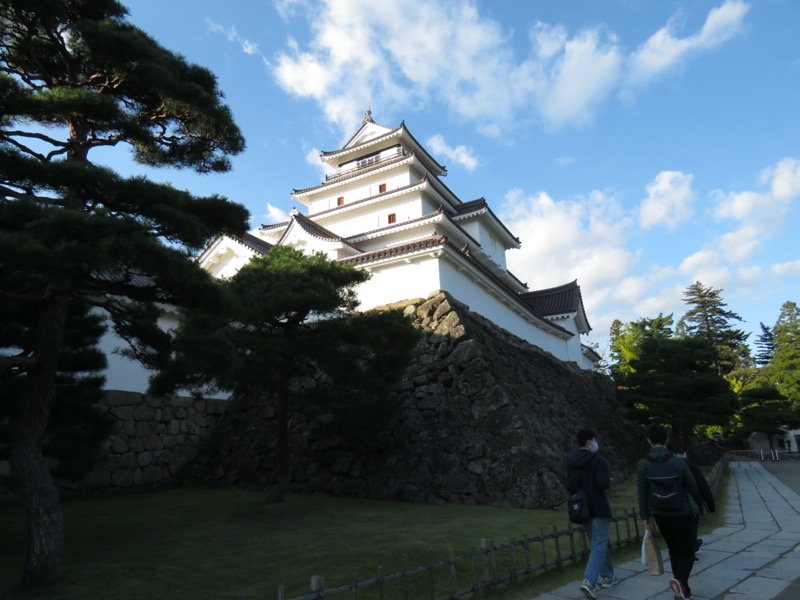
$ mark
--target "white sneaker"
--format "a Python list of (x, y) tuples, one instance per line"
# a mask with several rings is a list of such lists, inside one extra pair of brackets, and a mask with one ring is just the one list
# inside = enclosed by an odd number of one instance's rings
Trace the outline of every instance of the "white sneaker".
[(598, 596), (594, 592), (596, 586), (592, 585), (588, 580), (583, 580), (582, 584), (580, 588), (581, 591), (587, 599), (592, 600), (597, 600)]
[(610, 577), (600, 577), (598, 581), (599, 585), (603, 588), (609, 588), (619, 583), (620, 583), (620, 579), (614, 575)]

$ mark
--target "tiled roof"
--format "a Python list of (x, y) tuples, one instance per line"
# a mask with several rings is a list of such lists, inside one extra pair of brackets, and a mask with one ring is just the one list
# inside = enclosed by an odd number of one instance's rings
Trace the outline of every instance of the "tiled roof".
[(495, 214), (488, 205), (487, 201), (483, 198), (478, 199), (462, 203), (461, 205), (456, 207), (457, 215), (467, 215), (471, 213), (483, 210), (487, 211), (494, 220), (511, 239), (515, 240), (519, 245), (520, 239), (512, 234), (505, 225)]
[(373, 120), (370, 109), (369, 111), (368, 109), (362, 121), (362, 125), (343, 146), (341, 149), (333, 151), (325, 151), (321, 152), (322, 157), (336, 154), (340, 152), (348, 146), (369, 122), (390, 130), (384, 136), (380, 136), (376, 139), (390, 135), (398, 131), (402, 126), (392, 129), (388, 126), (377, 123)]
[(579, 285), (575, 280), (566, 284), (552, 288), (522, 293), (520, 297), (538, 313), (544, 316), (550, 316), (582, 312), (585, 319), (585, 310)]
[(374, 164), (370, 166), (347, 172), (337, 177), (333, 177), (317, 185), (306, 188), (292, 190), (292, 195), (299, 195), (320, 189), (327, 186), (354, 178), (400, 162), (413, 160), (415, 156), (413, 151), (406, 154), (397, 156)]
[(233, 236), (229, 236), (255, 251), (261, 254), (266, 254), (267, 252), (273, 245), (248, 232), (241, 237)]
[[(361, 252), (361, 249), (345, 240), (341, 237), (327, 229), (316, 223), (314, 221), (298, 212), (294, 212), (292, 216), (295, 222), (310, 235), (319, 239), (330, 241), (340, 242), (349, 246), (357, 252)], [(284, 236), (287, 234), (284, 231)], [(283, 238), (278, 243), (280, 244)]]
[(526, 302), (540, 314), (546, 316), (575, 312), (579, 309), (581, 300), (579, 287), (576, 280), (566, 284), (552, 288), (522, 293), (521, 296)]
[(364, 253), (354, 257), (343, 259), (337, 262), (359, 264), (370, 261), (404, 254), (443, 245), (447, 241), (445, 237), (437, 234), (406, 244), (388, 247), (378, 250)]
[[(416, 146), (420, 148), (431, 162), (444, 174), (448, 171), (445, 166), (440, 164), (437, 160), (435, 160), (411, 133), (406, 126), (403, 120), (398, 127), (389, 131), (385, 134), (369, 140), (363, 144), (373, 144), (395, 135), (400, 132), (404, 132)], [(352, 148), (347, 148), (347, 144), (350, 144), (364, 126), (361, 127), (350, 139), (344, 147), (333, 151), (324, 151), (320, 153), (320, 157), (327, 157), (334, 156), (343, 152), (353, 150), (361, 146), (361, 144)]]

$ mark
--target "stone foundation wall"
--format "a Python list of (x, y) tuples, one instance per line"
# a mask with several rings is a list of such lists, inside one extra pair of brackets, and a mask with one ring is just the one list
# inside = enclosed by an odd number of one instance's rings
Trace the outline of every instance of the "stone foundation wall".
[[(415, 353), (415, 359), (389, 395), (402, 406), (392, 422), (364, 447), (335, 435), (318, 435), (296, 414), (289, 423), (293, 490), (432, 503), (445, 502), (527, 507), (557, 506), (567, 499), (563, 483), (567, 456), (576, 450), (575, 433), (584, 426), (599, 431), (603, 452), (617, 481), (627, 478), (636, 459), (647, 451), (640, 429), (626, 419), (616, 398), (613, 382), (604, 374), (586, 371), (562, 361), (493, 324), (447, 294), (442, 292), (392, 306), (403, 309), (423, 334)], [(238, 398), (203, 445), (186, 476), (206, 483), (266, 488), (275, 482), (275, 414), (272, 405), (260, 399)]]
[(73, 490), (92, 490), (114, 488), (130, 488), (136, 486), (171, 483), (179, 471), (194, 458), (200, 442), (217, 423), (229, 404), (227, 400), (180, 397), (154, 397), (136, 392), (108, 391), (104, 400), (100, 406), (115, 419), (113, 432), (103, 446), (103, 457), (94, 470), (80, 484), (64, 483), (63, 487)]

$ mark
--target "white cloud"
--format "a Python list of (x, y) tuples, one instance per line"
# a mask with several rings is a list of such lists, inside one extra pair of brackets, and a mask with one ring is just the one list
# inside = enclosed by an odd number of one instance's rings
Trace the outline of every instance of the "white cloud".
[(754, 191), (746, 191), (742, 192), (732, 192), (727, 194), (717, 193), (717, 204), (715, 216), (718, 220), (729, 219), (744, 221), (757, 216), (762, 211), (764, 204), (769, 202), (769, 197), (765, 194)]
[(773, 265), (770, 270), (777, 275), (782, 276), (790, 275), (795, 273), (800, 275), (800, 260), (792, 261)]
[(269, 66), (269, 62), (265, 55), (259, 49), (258, 44), (250, 40), (239, 35), (235, 27), (232, 26), (226, 27), (207, 18), (206, 23), (209, 30), (215, 33), (220, 33), (226, 36), (229, 42), (238, 44), (244, 53), (253, 56), (261, 58), (264, 63)]
[(567, 156), (563, 156), (561, 157), (557, 157), (556, 160), (556, 164), (561, 167), (565, 167), (568, 166), (574, 162), (574, 158), (572, 157)]
[(771, 188), (771, 193), (774, 198), (781, 201), (787, 200), (791, 200), (800, 195), (800, 161), (793, 158), (787, 158), (782, 160), (775, 166), (764, 170), (762, 174), (762, 180), (770, 180)]
[(531, 289), (551, 287), (576, 278), (590, 290), (597, 290), (619, 282), (633, 267), (638, 259), (638, 253), (625, 248), (629, 220), (622, 211), (616, 199), (598, 191), (573, 201), (557, 201), (543, 191), (529, 196), (519, 189), (507, 192), (502, 209), (502, 219), (522, 241), (522, 248), (508, 253), (509, 268), (529, 282)]
[(785, 158), (773, 166), (763, 170), (760, 179), (762, 185), (768, 187), (768, 191), (756, 191), (752, 190), (724, 193), (720, 191), (715, 192), (716, 206), (714, 215), (717, 220), (731, 220), (740, 222), (739, 229), (720, 236), (717, 241), (720, 247), (729, 257), (732, 262), (741, 262), (762, 246), (765, 239), (770, 237), (773, 233), (784, 228), (792, 203), (800, 194), (800, 161), (793, 158)]
[(699, 51), (713, 48), (734, 37), (740, 30), (749, 6), (740, 0), (728, 0), (709, 12), (701, 31), (684, 38), (675, 37), (675, 18), (632, 54), (625, 54), (615, 33), (599, 26), (571, 32), (561, 25), (533, 22), (528, 29), (529, 53), (516, 56), (511, 32), (481, 14), (473, 0), (440, 0), (421, 3), (414, 0), (396, 0), (375, 10), (374, 0), (280, 0), (276, 7), (283, 18), (304, 16), (310, 28), (310, 40), (302, 46), (293, 38), (277, 54), (272, 75), (288, 94), (318, 102), (327, 120), (348, 136), (367, 106), (380, 106), (384, 115), (404, 107), (438, 102), (457, 116), (472, 123), (483, 135), (498, 136), (518, 125), (520, 119), (538, 119), (551, 128), (568, 126), (579, 127), (591, 122), (600, 106), (632, 79), (641, 84)]
[(321, 152), (316, 148), (311, 148), (306, 153), (304, 157), (306, 163), (313, 167), (318, 172), (320, 179), (324, 181), (326, 176), (332, 173), (334, 169), (329, 165), (321, 160), (320, 156)]
[(267, 206), (267, 216), (270, 220), (271, 223), (277, 223), (284, 222), (289, 220), (289, 214), (283, 210), (268, 203)]
[(565, 43), (562, 50), (552, 64), (547, 66), (546, 85), (538, 87), (539, 109), (546, 122), (555, 127), (559, 127), (567, 124), (582, 125), (591, 121), (594, 109), (606, 98), (617, 83), (620, 75), (621, 57), (614, 36), (604, 40), (600, 30), (583, 30)]
[(640, 209), (640, 223), (643, 228), (647, 229), (655, 225), (663, 225), (670, 229), (692, 217), (693, 210), (694, 193), (692, 189), (693, 176), (684, 174), (678, 171), (661, 171), (647, 187), (648, 196), (642, 201)]
[(735, 231), (724, 234), (718, 237), (717, 242), (720, 249), (728, 262), (733, 263), (738, 263), (746, 259), (761, 245), (762, 241), (763, 231), (758, 226), (746, 224)]
[[(767, 267), (750, 259), (789, 219), (790, 198), (800, 195), (796, 177), (800, 167), (800, 161), (787, 157), (764, 171), (759, 185), (764, 189), (712, 193), (714, 214), (718, 221), (729, 221), (732, 226), (716, 225), (712, 237), (706, 238), (707, 224), (690, 218), (694, 199), (692, 176), (675, 171), (662, 171), (647, 187), (647, 199), (638, 207), (626, 211), (614, 196), (598, 191), (567, 200), (557, 200), (545, 192), (527, 194), (518, 188), (508, 192), (499, 215), (522, 242), (522, 248), (508, 253), (509, 268), (533, 289), (552, 287), (578, 278), (594, 332), (589, 338), (603, 341), (614, 318), (625, 321), (671, 313), (678, 319), (686, 312), (682, 293), (695, 281), (725, 291), (726, 297), (752, 299), (768, 286), (779, 287), (784, 281), (800, 276), (800, 260), (792, 260)], [(658, 223), (672, 227), (668, 238), (677, 242), (661, 255), (648, 254), (646, 263), (637, 244), (636, 222), (651, 225)], [(684, 239), (697, 239), (696, 246), (688, 255), (680, 254)]]
[(439, 102), (462, 119), (468, 120), (484, 135), (499, 137), (523, 119), (538, 119), (551, 128), (584, 126), (592, 121), (598, 108), (621, 86), (627, 85), (623, 73), (628, 69), (628, 79), (641, 84), (697, 51), (717, 47), (738, 33), (749, 6), (740, 0), (727, 0), (709, 13), (701, 31), (683, 39), (674, 36), (675, 18), (657, 32), (633, 54), (626, 56), (615, 34), (601, 27), (588, 27), (572, 33), (562, 26), (537, 21), (529, 26), (529, 55), (515, 57), (511, 32), (504, 31), (499, 23), (480, 14), (473, 0), (442, 0), (420, 3), (415, 0), (396, 0), (375, 11), (374, 0), (278, 0), (275, 7), (282, 19), (305, 17), (311, 32), (310, 40), (303, 48), (295, 38), (289, 38), (274, 62), (270, 62), (255, 43), (239, 35), (236, 29), (208, 21), (209, 30), (223, 34), (248, 54), (260, 56), (286, 93), (318, 102), (326, 119), (347, 136), (367, 106), (379, 106), (385, 115), (403, 106)]
[(427, 147), (435, 154), (439, 154), (471, 171), (475, 169), (479, 163), (471, 148), (461, 145), (454, 147), (449, 146), (442, 135), (437, 134), (429, 138), (427, 142)]
[(734, 37), (742, 30), (744, 18), (749, 10), (749, 5), (739, 0), (726, 0), (722, 5), (710, 11), (703, 26), (699, 32), (683, 38), (676, 37), (675, 32), (677, 21), (674, 17), (667, 25), (656, 32), (629, 57), (629, 77), (632, 84), (642, 84), (688, 59), (691, 54), (713, 49)]

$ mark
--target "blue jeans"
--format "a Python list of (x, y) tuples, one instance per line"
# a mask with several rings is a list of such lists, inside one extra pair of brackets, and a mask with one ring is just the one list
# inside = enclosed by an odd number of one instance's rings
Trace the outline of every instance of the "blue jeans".
[(588, 581), (593, 585), (596, 585), (599, 577), (612, 578), (614, 573), (610, 549), (610, 519), (606, 518), (591, 518), (584, 526), (591, 545), (591, 549), (584, 575), (584, 579)]

